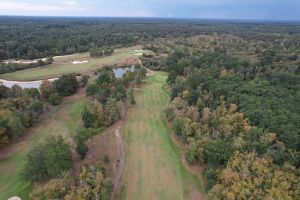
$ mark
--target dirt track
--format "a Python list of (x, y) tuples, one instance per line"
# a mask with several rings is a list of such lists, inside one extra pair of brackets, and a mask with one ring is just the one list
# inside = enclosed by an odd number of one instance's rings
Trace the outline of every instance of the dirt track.
[(112, 198), (110, 199), (114, 200), (117, 193), (119, 189), (120, 185), (120, 181), (122, 174), (125, 162), (125, 158), (124, 145), (123, 141), (120, 135), (120, 126), (115, 130), (116, 142), (117, 144), (119, 157), (117, 169), (115, 175), (113, 182), (114, 186), (113, 189)]

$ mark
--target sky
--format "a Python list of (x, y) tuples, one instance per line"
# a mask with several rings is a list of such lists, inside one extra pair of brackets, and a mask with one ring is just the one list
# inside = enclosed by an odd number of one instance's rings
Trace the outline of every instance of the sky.
[(156, 17), (179, 18), (221, 19), (259, 20), (293, 20), (300, 21), (300, 0), (38, 0), (0, 0), (0, 15), (52, 16), (90, 16), (113, 17)]

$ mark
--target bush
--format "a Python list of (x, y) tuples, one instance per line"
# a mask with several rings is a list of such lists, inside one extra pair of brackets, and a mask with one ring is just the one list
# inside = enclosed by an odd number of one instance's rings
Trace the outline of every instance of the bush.
[(88, 80), (89, 76), (87, 75), (82, 75), (80, 79), (80, 83), (81, 87), (85, 87), (88, 82)]
[(133, 90), (130, 90), (128, 93), (129, 100), (131, 105), (137, 104), (136, 103), (133, 93)]
[(220, 170), (219, 169), (211, 168), (206, 168), (203, 173), (204, 177), (206, 178), (207, 184), (207, 189), (211, 189), (216, 183), (217, 181), (218, 175), (220, 172)]
[(88, 146), (84, 143), (91, 137), (92, 133), (89, 129), (82, 127), (77, 130), (74, 136), (74, 140), (76, 143), (76, 150), (79, 155), (80, 155), (81, 159), (84, 159), (88, 151)]
[(77, 90), (79, 86), (78, 80), (77, 79), (75, 75), (76, 74), (67, 74), (69, 75), (64, 75), (62, 76), (53, 83), (54, 85), (55, 90), (62, 96), (69, 96), (75, 93)]
[(22, 92), (24, 96), (31, 97), (36, 99), (40, 99), (40, 94), (38, 89), (34, 88), (24, 88)]
[(82, 141), (76, 144), (76, 150), (81, 159), (84, 159), (89, 149), (88, 148), (84, 141)]
[(41, 95), (45, 98), (48, 99), (50, 95), (54, 92), (54, 90), (53, 86), (51, 82), (47, 80), (46, 80), (42, 81), (42, 82), (40, 86)]
[(62, 99), (60, 95), (56, 92), (54, 93), (52, 93), (49, 97), (49, 99), (48, 99), (51, 104), (54, 105), (59, 105), (60, 104)]
[(187, 153), (186, 151), (185, 158), (189, 164), (194, 164), (197, 158), (196, 153), (195, 151), (191, 150), (190, 149)]
[(57, 177), (61, 175), (65, 171), (69, 170), (72, 166), (72, 153), (69, 144), (66, 143), (61, 136), (50, 136), (35, 147), (27, 154), (26, 161), (23, 172), (23, 177), (30, 180), (35, 181), (40, 181), (49, 178)]

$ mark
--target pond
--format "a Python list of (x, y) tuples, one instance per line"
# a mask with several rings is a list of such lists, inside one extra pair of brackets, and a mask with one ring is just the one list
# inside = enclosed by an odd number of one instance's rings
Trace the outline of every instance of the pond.
[(127, 67), (123, 68), (119, 67), (120, 68), (114, 68), (113, 71), (115, 75), (116, 78), (122, 78), (124, 74), (128, 71), (134, 72), (135, 68), (135, 65), (130, 66), (132, 67)]
[[(40, 86), (43, 80), (29, 81), (24, 82), (18, 81), (11, 81), (0, 79), (0, 85), (3, 85), (10, 88), (14, 85), (15, 85), (15, 84), (20, 86), (20, 87), (24, 89), (25, 88), (35, 88), (39, 89)], [(58, 79), (56, 78), (52, 78), (54, 79), (49, 79), (47, 80), (51, 82)]]

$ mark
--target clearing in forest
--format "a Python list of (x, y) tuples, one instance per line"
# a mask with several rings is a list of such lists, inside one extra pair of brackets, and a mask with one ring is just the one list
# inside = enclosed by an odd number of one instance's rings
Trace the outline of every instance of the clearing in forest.
[(125, 144), (125, 167), (122, 178), (122, 187), (118, 198), (131, 200), (136, 199), (150, 200), (167, 199), (177, 200), (186, 199), (201, 199), (202, 186), (200, 180), (194, 175), (190, 174), (182, 165), (180, 161), (180, 153), (177, 147), (172, 141), (170, 137), (170, 131), (163, 119), (163, 112), (169, 101), (169, 97), (167, 93), (163, 88), (167, 77), (166, 73), (155, 72), (154, 75), (147, 79), (146, 83), (139, 92), (137, 90), (136, 99), (137, 103), (129, 113), (126, 125), (122, 128), (121, 133), (123, 135)]
[(83, 104), (82, 98), (84, 94), (83, 88), (74, 95), (64, 98), (62, 104), (53, 108), (48, 112), (46, 111), (41, 117), (40, 121), (27, 130), (24, 134), (24, 136), (16, 140), (0, 151), (0, 199), (4, 200), (16, 195), (21, 197), (24, 200), (29, 199), (29, 193), (32, 187), (31, 183), (22, 179), (20, 175), (22, 171), (27, 153), (29, 152), (32, 147), (38, 143), (48, 135), (57, 135), (59, 134), (68, 139), (70, 138), (70, 135), (78, 125), (80, 121), (81, 111)]
[[(55, 78), (63, 74), (68, 73), (87, 73), (97, 69), (102, 66), (107, 65), (124, 64), (128, 63), (129, 64), (135, 63), (136, 59), (140, 57), (135, 50), (139, 49), (140, 52), (149, 52), (142, 50), (140, 46), (133, 47), (120, 49), (116, 49), (114, 53), (110, 56), (106, 56), (97, 58), (93, 58), (89, 56), (89, 53), (72, 54), (72, 55), (54, 57), (54, 63), (50, 65), (18, 71), (10, 73), (1, 74), (0, 77), (1, 79), (10, 80), (26, 81), (31, 80), (37, 80), (47, 78)], [(77, 64), (73, 64), (74, 61)]]

